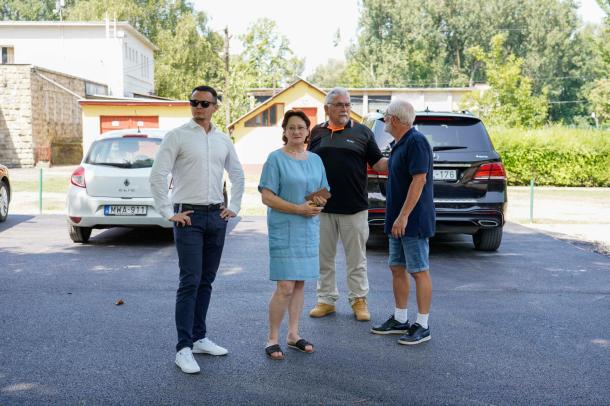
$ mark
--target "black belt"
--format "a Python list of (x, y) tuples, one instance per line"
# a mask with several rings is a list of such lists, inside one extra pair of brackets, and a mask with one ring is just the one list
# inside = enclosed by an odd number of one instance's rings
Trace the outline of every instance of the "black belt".
[(181, 204), (175, 204), (173, 209), (177, 210), (181, 211), (181, 212), (190, 210), (197, 211), (216, 211), (221, 209), (222, 205), (221, 203), (215, 204), (206, 205), (202, 205), (190, 204), (183, 203)]

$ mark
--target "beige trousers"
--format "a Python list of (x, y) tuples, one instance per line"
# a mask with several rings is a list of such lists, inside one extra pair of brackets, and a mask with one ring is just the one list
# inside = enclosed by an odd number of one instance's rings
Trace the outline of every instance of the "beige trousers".
[(337, 243), (340, 237), (344, 249), (347, 267), (346, 271), (347, 275), (348, 297), (350, 304), (357, 298), (368, 296), (369, 287), (367, 274), (366, 243), (369, 235), (368, 220), (368, 209), (351, 215), (323, 213), (320, 214), (320, 278), (317, 285), (317, 292), (318, 302), (334, 305), (339, 296), (336, 280), (336, 263)]

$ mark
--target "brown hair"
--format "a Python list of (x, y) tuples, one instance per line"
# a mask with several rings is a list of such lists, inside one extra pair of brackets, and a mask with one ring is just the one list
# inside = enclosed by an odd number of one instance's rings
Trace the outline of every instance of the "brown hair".
[(302, 119), (306, 124), (308, 131), (308, 135), (305, 140), (306, 145), (309, 141), (309, 136), (310, 132), (309, 129), (311, 122), (307, 116), (303, 111), (297, 110), (288, 110), (285, 114), (282, 123), (283, 132), (282, 139), (285, 146), (288, 140), (284, 133), (286, 129), (289, 119), (296, 116)]

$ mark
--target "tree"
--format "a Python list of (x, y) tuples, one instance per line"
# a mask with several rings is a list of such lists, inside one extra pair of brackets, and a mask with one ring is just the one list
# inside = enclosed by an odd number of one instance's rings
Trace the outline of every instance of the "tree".
[(524, 60), (504, 51), (507, 34), (497, 34), (491, 40), (491, 51), (486, 53), (479, 47), (473, 47), (466, 51), (475, 59), (483, 63), (486, 69), (490, 89), (482, 94), (474, 92), (462, 101), (462, 107), (477, 113), (489, 124), (510, 127), (523, 127), (534, 128), (539, 127), (545, 123), (548, 113), (547, 92), (545, 88), (539, 96), (533, 96), (533, 81), (523, 73)]
[(261, 18), (250, 25), (245, 35), (241, 36), (244, 49), (242, 55), (245, 62), (249, 67), (249, 71), (254, 73), (256, 78), (253, 84), (257, 87), (281, 87), (292, 81), (303, 72), (304, 60), (296, 57), (290, 48), (289, 42), (286, 37), (277, 33), (277, 27), (275, 22), (266, 18)]
[(312, 75), (307, 78), (307, 80), (320, 87), (324, 87), (331, 88), (335, 86), (347, 86), (348, 84), (346, 72), (347, 67), (345, 62), (337, 59), (329, 59), (326, 64), (318, 66), (315, 70)]
[[(56, 10), (56, 0), (2, 0), (0, 3), (0, 20), (21, 21), (50, 21), (59, 20), (59, 14)], [(76, 0), (66, 0), (66, 7), (73, 5)]]
[(577, 14), (577, 3), (573, 0), (490, 0), (483, 2), (468, 0), (426, 0), (419, 2), (404, 0), (363, 0), (357, 43), (348, 51), (348, 71), (353, 72), (349, 80), (369, 86), (463, 86), (487, 80), (485, 67), (466, 50), (476, 46), (489, 53), (492, 36), (501, 33), (507, 34), (504, 44), (506, 51), (523, 60), (523, 72), (531, 79), (533, 94), (538, 95), (545, 89), (553, 100), (562, 102), (553, 104), (550, 110), (552, 120), (570, 121), (574, 115), (582, 114), (583, 103), (562, 103), (583, 98), (580, 93), (584, 85), (602, 77), (595, 67), (595, 52), (585, 44), (591, 39), (582, 34)]

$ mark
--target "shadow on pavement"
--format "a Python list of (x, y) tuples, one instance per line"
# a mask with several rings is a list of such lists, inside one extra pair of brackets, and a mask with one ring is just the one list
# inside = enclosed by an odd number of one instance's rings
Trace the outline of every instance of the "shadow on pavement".
[(28, 221), (36, 216), (30, 215), (13, 215), (9, 213), (9, 214), (5, 222), (0, 223), (0, 232), (6, 231), (7, 230), (21, 223)]

